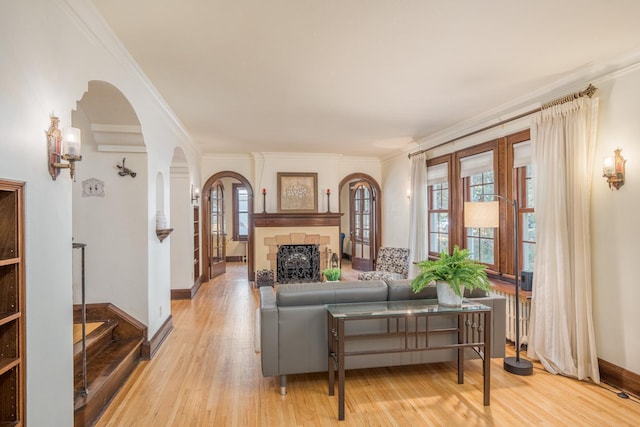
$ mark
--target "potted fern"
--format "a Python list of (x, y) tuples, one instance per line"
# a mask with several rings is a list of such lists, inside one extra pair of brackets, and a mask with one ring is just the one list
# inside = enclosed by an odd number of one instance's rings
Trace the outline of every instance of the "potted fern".
[(465, 288), (472, 290), (476, 289), (489, 290), (490, 286), (486, 273), (486, 265), (469, 258), (469, 251), (455, 246), (452, 256), (443, 251), (438, 260), (425, 260), (418, 263), (419, 273), (411, 284), (412, 290), (416, 293), (435, 282), (436, 284), (439, 304), (451, 306), (461, 306)]
[(340, 279), (341, 273), (341, 269), (336, 267), (337, 268), (329, 268), (322, 270), (322, 273), (325, 277), (327, 281), (337, 281)]

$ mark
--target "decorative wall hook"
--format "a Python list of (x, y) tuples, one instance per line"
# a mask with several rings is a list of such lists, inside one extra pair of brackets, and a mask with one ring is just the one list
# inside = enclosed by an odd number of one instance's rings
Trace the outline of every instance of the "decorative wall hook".
[(121, 176), (124, 176), (129, 175), (133, 178), (135, 178), (137, 174), (130, 169), (125, 167), (125, 164), (126, 158), (123, 158), (122, 163), (122, 165), (116, 165), (118, 169), (120, 169), (121, 170), (117, 173)]

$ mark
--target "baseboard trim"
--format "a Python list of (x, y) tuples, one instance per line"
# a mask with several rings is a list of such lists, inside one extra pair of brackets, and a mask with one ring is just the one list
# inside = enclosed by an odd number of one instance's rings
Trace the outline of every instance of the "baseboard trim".
[(188, 288), (190, 289), (172, 289), (171, 292), (171, 299), (174, 300), (188, 299), (192, 299), (193, 295), (192, 288)]
[(599, 358), (598, 361), (601, 381), (625, 391), (636, 396), (640, 396), (640, 375), (625, 369)]
[(189, 299), (193, 299), (197, 293), (203, 282), (203, 276), (199, 276), (191, 288), (185, 289), (171, 289), (171, 300)]
[(141, 358), (146, 360), (150, 360), (155, 354), (158, 350), (163, 342), (173, 329), (172, 316), (170, 315), (167, 319), (152, 338), (143, 342), (141, 349)]
[(227, 256), (225, 260), (227, 261), (225, 262), (243, 262), (244, 257), (242, 256)]

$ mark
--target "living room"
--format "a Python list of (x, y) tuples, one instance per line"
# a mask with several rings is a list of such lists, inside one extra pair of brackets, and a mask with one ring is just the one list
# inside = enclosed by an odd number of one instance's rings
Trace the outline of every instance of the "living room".
[[(207, 137), (188, 131), (93, 3), (107, 3), (76, 0), (35, 0), (9, 3), (1, 17), (3, 71), (1, 109), (6, 132), (5, 155), (0, 158), (0, 179), (25, 182), (24, 274), (26, 293), (26, 417), (32, 425), (71, 425), (73, 378), (71, 332), (73, 305), (79, 302), (78, 254), (72, 248), (72, 242), (87, 243), (87, 280), (89, 302), (112, 301), (148, 327), (149, 340), (172, 321), (171, 289), (193, 285), (193, 248), (192, 187), (202, 189), (211, 175), (230, 170), (245, 177), (253, 187), (255, 213), (262, 212), (262, 188), (267, 189), (266, 212), (277, 212), (278, 172), (317, 172), (319, 212), (327, 208), (325, 190), (331, 189), (331, 208), (337, 212), (340, 183), (348, 175), (361, 172), (374, 178), (382, 188), (381, 239), (385, 246), (408, 247), (409, 237), (410, 153), (456, 138), (593, 84), (600, 102), (594, 162), (591, 174), (590, 244), (593, 317), (598, 358), (608, 363), (634, 387), (640, 374), (640, 346), (635, 329), (635, 303), (640, 297), (640, 290), (635, 285), (634, 250), (639, 228), (634, 218), (639, 203), (636, 194), (640, 103), (636, 96), (640, 88), (640, 55), (637, 44), (637, 5), (603, 3), (591, 12), (601, 50), (578, 63), (558, 58), (556, 71), (530, 77), (533, 89), (505, 99), (509, 84), (488, 86), (482, 99), (501, 95), (503, 102), (472, 111), (459, 120), (440, 117), (449, 125), (438, 128), (416, 128), (411, 137), (397, 141), (377, 137), (387, 151), (381, 154), (373, 138), (368, 142), (370, 155), (364, 150), (354, 154), (349, 144), (343, 142), (344, 155), (323, 142), (319, 128), (314, 149), (300, 144), (297, 150), (252, 149), (240, 151), (238, 145), (220, 138), (218, 151), (202, 152), (199, 141)], [(83, 134), (83, 160), (77, 163), (75, 185), (64, 168), (54, 181), (47, 169), (47, 131), (52, 114), (59, 117), (61, 127), (72, 125), (91, 130)], [(625, 186), (612, 191), (601, 175), (602, 160), (619, 147), (627, 161)], [(105, 129), (100, 122), (83, 122), (82, 97), (98, 89), (95, 106), (122, 113), (123, 121)], [(530, 125), (525, 117), (452, 143), (453, 147), (471, 146), (520, 131)], [(464, 68), (462, 79), (482, 82), (487, 69), (494, 68), (496, 49), (485, 49), (487, 61), (475, 68)], [(156, 234), (156, 213), (163, 209), (174, 232), (161, 243)], [(82, 183), (94, 177), (104, 182), (105, 196), (83, 197)], [(389, 85), (376, 105), (392, 102), (395, 85)], [(418, 98), (435, 98), (436, 93), (421, 92), (407, 97), (407, 106)], [(376, 68), (376, 63), (358, 64), (363, 78)], [(117, 175), (124, 160), (137, 177)], [(446, 102), (454, 88), (445, 87), (439, 98)], [(180, 269), (173, 267), (175, 256), (186, 255)], [(345, 115), (344, 122), (358, 123), (361, 117)], [(116, 144), (128, 145), (126, 152), (112, 150)], [(245, 120), (245, 128), (257, 127), (257, 121)], [(572, 16), (564, 5), (558, 17)], [(467, 22), (454, 22), (453, 28), (475, 21), (471, 16)], [(280, 130), (283, 141), (294, 130)], [(130, 16), (142, 16), (147, 12), (134, 9)], [(339, 108), (317, 117), (338, 115)], [(172, 168), (175, 180), (180, 179), (178, 187), (172, 187)], [(442, 148), (428, 153), (434, 157), (442, 154)], [(358, 10), (346, 14), (357, 21)], [(279, 126), (260, 128), (266, 134)], [(434, 62), (424, 69), (441, 69)], [(111, 140), (93, 140), (106, 134)], [(514, 20), (507, 29), (516, 31)], [(439, 80), (437, 74), (424, 79)], [(458, 103), (465, 108), (470, 99)], [(456, 54), (449, 59), (455, 66)]]

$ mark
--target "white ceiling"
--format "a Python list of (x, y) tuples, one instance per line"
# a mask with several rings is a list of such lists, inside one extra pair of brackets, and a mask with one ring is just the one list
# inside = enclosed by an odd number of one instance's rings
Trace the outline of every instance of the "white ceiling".
[(531, 97), (584, 69), (605, 69), (610, 62), (640, 50), (640, 0), (397, 0), (91, 0), (205, 153), (290, 152), (322, 152), (383, 157), (406, 148), (410, 142)]

